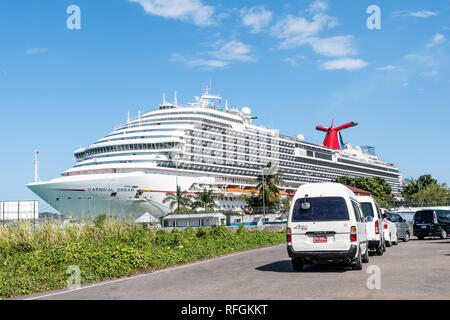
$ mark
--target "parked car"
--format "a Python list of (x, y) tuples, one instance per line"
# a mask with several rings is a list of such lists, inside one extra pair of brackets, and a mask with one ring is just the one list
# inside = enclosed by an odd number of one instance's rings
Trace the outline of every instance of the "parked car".
[(360, 203), (364, 217), (366, 218), (366, 230), (368, 241), (369, 249), (376, 251), (376, 254), (381, 256), (385, 250), (385, 241), (382, 226), (382, 213), (378, 204), (374, 198), (370, 196), (358, 196), (357, 199)]
[(420, 239), (418, 240), (422, 240), (426, 237), (439, 237), (442, 239), (446, 239), (450, 230), (450, 210), (428, 209), (430, 210), (420, 210), (416, 212), (414, 216), (413, 231), (414, 235)]
[(365, 223), (360, 206), (354, 193), (342, 184), (334, 183), (309, 183), (299, 187), (293, 199), (288, 216), (287, 229), (287, 248), (288, 254), (291, 259), (294, 270), (301, 271), (305, 264), (323, 263), (334, 261), (342, 261), (348, 263), (355, 270), (362, 270), (362, 262), (368, 262), (369, 258)]
[(383, 231), (386, 244), (386, 247), (390, 247), (392, 245), (397, 245), (398, 243), (397, 228), (395, 223), (389, 211), (385, 209), (382, 209), (383, 215)]
[(391, 215), (393, 220), (396, 225), (397, 229), (397, 237), (407, 243), (410, 239), (410, 231), (409, 226), (406, 222), (406, 220), (402, 218), (399, 214), (393, 213), (391, 211)]

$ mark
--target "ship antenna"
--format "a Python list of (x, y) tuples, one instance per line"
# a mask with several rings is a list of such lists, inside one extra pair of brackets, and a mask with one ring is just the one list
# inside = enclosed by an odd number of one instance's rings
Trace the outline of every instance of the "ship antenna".
[(39, 152), (36, 148), (35, 152), (34, 169), (34, 181), (35, 183), (39, 182), (39, 178), (38, 173), (39, 165), (38, 158)]
[(163, 105), (167, 104), (166, 103), (166, 97), (164, 92), (163, 94)]
[(175, 91), (174, 96), (174, 104), (177, 105), (178, 104), (177, 99), (177, 91)]

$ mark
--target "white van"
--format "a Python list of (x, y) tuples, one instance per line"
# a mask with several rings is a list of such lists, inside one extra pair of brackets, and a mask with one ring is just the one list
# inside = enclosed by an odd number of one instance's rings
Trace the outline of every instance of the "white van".
[(388, 210), (383, 208), (381, 209), (383, 216), (383, 234), (385, 239), (386, 247), (390, 247), (392, 245), (397, 245), (398, 243), (397, 229), (396, 225), (393, 221), (392, 217)]
[(303, 269), (304, 264), (308, 264), (335, 261), (344, 261), (352, 265), (352, 269), (358, 270), (362, 269), (362, 263), (369, 260), (365, 223), (355, 194), (342, 184), (334, 183), (308, 183), (299, 187), (294, 197), (290, 208), (287, 225), (287, 246), (288, 254), (292, 259), (294, 270), (299, 271)]
[(382, 255), (386, 249), (383, 228), (383, 221), (382, 212), (380, 207), (374, 198), (366, 195), (367, 196), (357, 196), (357, 200), (358, 200), (361, 206), (363, 214), (366, 220), (366, 229), (369, 249), (375, 250), (377, 255)]

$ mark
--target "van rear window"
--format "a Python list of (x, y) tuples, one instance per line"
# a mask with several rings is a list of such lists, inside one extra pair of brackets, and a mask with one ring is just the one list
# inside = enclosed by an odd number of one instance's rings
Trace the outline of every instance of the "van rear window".
[(301, 203), (305, 201), (305, 198), (297, 199), (294, 206), (292, 216), (292, 222), (317, 221), (330, 221), (349, 220), (348, 210), (344, 198), (340, 197), (311, 197), (306, 200), (310, 203), (310, 208), (306, 210), (301, 208)]
[(417, 223), (429, 223), (433, 222), (433, 211), (431, 210), (426, 210), (422, 211), (417, 211), (414, 217), (414, 221)]
[(372, 205), (370, 202), (361, 202), (361, 207), (365, 218), (366, 217), (374, 217), (374, 213)]

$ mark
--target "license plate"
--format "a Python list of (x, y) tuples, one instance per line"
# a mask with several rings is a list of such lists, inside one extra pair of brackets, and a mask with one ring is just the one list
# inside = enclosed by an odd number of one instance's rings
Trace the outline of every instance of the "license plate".
[(426, 229), (427, 226), (421, 226), (422, 229)]
[(327, 237), (325, 236), (314, 236), (314, 242), (317, 243), (323, 243), (327, 242)]

